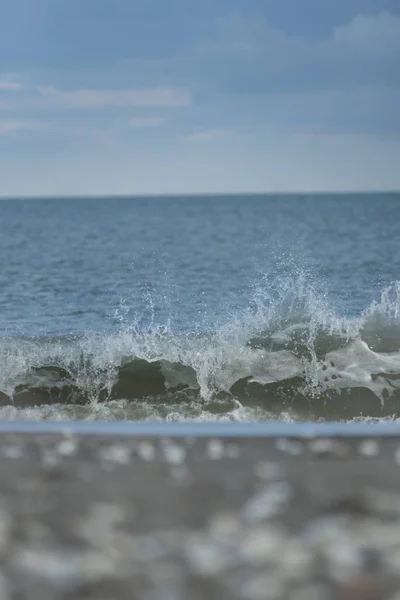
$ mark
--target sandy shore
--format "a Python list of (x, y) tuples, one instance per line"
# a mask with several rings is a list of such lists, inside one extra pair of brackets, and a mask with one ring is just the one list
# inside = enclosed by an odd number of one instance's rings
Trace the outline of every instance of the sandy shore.
[(0, 600), (22, 599), (49, 600), (55, 598), (110, 600), (204, 600), (246, 599), (253, 600), (372, 600), (399, 599), (400, 581), (400, 439), (394, 436), (385, 438), (275, 438), (161, 437), (86, 435), (70, 433), (4, 433), (0, 433)]

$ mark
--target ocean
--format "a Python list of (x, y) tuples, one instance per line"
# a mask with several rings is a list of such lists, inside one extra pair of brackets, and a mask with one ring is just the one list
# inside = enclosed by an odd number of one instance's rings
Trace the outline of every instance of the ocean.
[(76, 420), (117, 422), (136, 421), (281, 423), (314, 422), (367, 423), (394, 423), (400, 415), (400, 194), (273, 195), (173, 197), (14, 199), (0, 201), (0, 418), (2, 422), (19, 420), (54, 421)]

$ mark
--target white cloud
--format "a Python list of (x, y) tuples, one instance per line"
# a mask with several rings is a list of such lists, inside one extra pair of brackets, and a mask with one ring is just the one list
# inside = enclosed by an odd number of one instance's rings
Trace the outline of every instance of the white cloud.
[(213, 140), (224, 138), (231, 135), (235, 133), (232, 129), (224, 129), (207, 129), (199, 130), (190, 134), (188, 137), (191, 140), (198, 142), (202, 142), (215, 141)]
[(2, 135), (22, 130), (35, 131), (50, 129), (50, 124), (36, 121), (22, 120), (0, 120), (0, 135)]
[(343, 26), (333, 28), (325, 38), (314, 38), (290, 34), (273, 26), (269, 20), (263, 17), (257, 19), (244, 14), (234, 13), (218, 21), (210, 36), (196, 47), (195, 55), (200, 76), (213, 82), (217, 88), (233, 93), (256, 93), (286, 91), (290, 92), (309, 89), (337, 89), (343, 86), (383, 84), (388, 85), (400, 82), (400, 17), (383, 11), (377, 14), (360, 14)]
[(232, 102), (236, 114), (246, 114), (247, 122), (252, 124), (253, 132), (269, 130), (288, 133), (339, 133), (358, 134), (367, 133), (379, 135), (387, 135), (400, 134), (399, 126), (400, 122), (400, 87), (388, 86), (361, 86), (343, 90), (339, 89), (295, 92), (258, 95), (253, 98), (239, 98), (239, 102)]
[(161, 126), (165, 124), (165, 118), (161, 117), (134, 117), (129, 120), (128, 123), (129, 126), (135, 128), (152, 128)]
[(65, 110), (88, 109), (120, 108), (129, 107), (182, 107), (191, 104), (191, 94), (187, 89), (169, 88), (139, 89), (116, 90), (84, 89), (69, 91), (62, 91), (53, 87), (41, 86), (36, 86), (29, 95), (19, 99), (12, 103), (4, 102), (0, 103), (0, 109), (7, 110)]
[(339, 50), (349, 52), (358, 52), (368, 57), (376, 56), (379, 57), (390, 55), (394, 52), (400, 51), (400, 17), (391, 14), (387, 12), (382, 12), (376, 15), (367, 15), (361, 14), (357, 16), (345, 26), (335, 28), (332, 34), (332, 41), (335, 47)]
[(22, 85), (20, 82), (14, 81), (9, 81), (5, 80), (7, 81), (0, 81), (0, 91), (19, 91), (22, 89)]
[(278, 64), (285, 66), (289, 57), (294, 59), (307, 53), (309, 46), (309, 40), (298, 36), (291, 36), (273, 26), (267, 18), (263, 17), (258, 18), (238, 13), (234, 13), (218, 20), (213, 33), (209, 38), (202, 41), (196, 48), (197, 54), (210, 60), (222, 58), (228, 59), (232, 58), (238, 61), (237, 66), (240, 70), (243, 66), (243, 62), (261, 58), (265, 59), (264, 67), (267, 72)]

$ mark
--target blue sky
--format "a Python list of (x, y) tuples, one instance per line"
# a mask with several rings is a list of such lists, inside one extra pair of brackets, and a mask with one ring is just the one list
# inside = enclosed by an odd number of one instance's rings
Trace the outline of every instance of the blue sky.
[(3, 4), (0, 22), (0, 195), (118, 194), (400, 189), (400, 2), (396, 0), (230, 0), (15, 0)]

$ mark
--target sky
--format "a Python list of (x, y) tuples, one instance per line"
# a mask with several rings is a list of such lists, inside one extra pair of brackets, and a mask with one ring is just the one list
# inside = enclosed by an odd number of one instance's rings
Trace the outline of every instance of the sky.
[(0, 24), (0, 196), (210, 193), (400, 190), (400, 0), (226, 0), (15, 0), (2, 4)]

